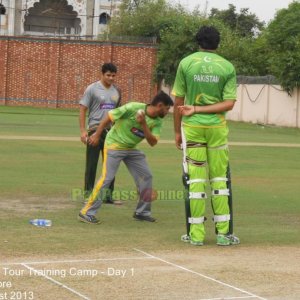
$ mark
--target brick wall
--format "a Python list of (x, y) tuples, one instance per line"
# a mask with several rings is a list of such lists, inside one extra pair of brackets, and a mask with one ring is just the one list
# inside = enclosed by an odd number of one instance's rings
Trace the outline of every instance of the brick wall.
[(0, 41), (0, 105), (21, 105), (49, 107), (76, 107), (87, 85), (99, 79), (100, 73), (100, 66), (105, 62), (114, 62), (118, 68), (116, 83), (122, 90), (123, 102), (134, 100), (146, 102), (154, 95), (156, 87), (153, 83), (153, 72), (156, 61), (156, 47), (147, 45), (138, 45), (122, 43), (87, 41), (73, 41), (50, 39), (42, 39), (23, 37), (7, 37), (1, 36)]

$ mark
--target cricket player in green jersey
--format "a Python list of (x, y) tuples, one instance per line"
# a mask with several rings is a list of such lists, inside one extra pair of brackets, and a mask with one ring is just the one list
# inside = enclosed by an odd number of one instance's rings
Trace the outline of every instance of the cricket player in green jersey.
[(150, 146), (156, 146), (160, 135), (162, 124), (162, 119), (168, 112), (173, 103), (172, 99), (165, 92), (159, 92), (153, 99), (148, 106), (144, 103), (132, 102), (126, 104), (118, 108), (109, 111), (105, 119), (101, 122), (96, 131), (89, 139), (89, 143), (93, 146), (97, 145), (104, 129), (111, 123), (115, 123), (107, 135), (105, 141), (102, 174), (99, 180), (96, 184), (86, 204), (81, 210), (78, 217), (80, 221), (91, 224), (99, 224), (100, 222), (95, 216), (110, 185), (119, 167), (121, 161), (123, 161), (134, 179), (138, 190), (139, 198), (135, 212), (133, 216), (136, 220), (152, 222), (157, 220), (151, 216), (152, 186), (152, 175), (147, 163), (144, 153), (135, 147), (145, 138)]
[[(234, 67), (230, 62), (215, 53), (220, 41), (220, 34), (216, 28), (208, 26), (202, 26), (195, 37), (200, 47), (200, 51), (192, 54), (183, 59), (179, 64), (172, 93), (175, 97), (174, 117), (175, 140), (177, 148), (182, 148), (184, 154), (183, 167), (186, 180), (185, 185), (188, 189), (188, 196), (189, 204), (187, 214), (188, 233), (181, 237), (182, 241), (200, 246), (204, 244), (205, 234), (205, 212), (206, 186), (208, 179), (210, 184), (215, 226), (217, 235), (217, 244), (225, 246), (239, 244), (239, 240), (229, 229), (231, 214), (229, 202), (230, 192), (227, 174), (229, 164), (228, 153), (228, 130), (225, 118), (225, 112), (233, 109), (236, 99), (236, 75)], [(208, 169), (209, 176), (206, 175)]]

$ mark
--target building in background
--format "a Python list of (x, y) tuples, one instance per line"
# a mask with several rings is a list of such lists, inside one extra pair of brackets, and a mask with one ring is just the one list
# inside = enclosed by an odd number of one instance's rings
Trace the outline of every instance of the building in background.
[(37, 0), (0, 0), (0, 2), (6, 10), (5, 14), (0, 15), (0, 35), (8, 35), (13, 36), (26, 35), (58, 37), (73, 38), (95, 38), (100, 34), (104, 32), (111, 17), (118, 15), (121, 0)]

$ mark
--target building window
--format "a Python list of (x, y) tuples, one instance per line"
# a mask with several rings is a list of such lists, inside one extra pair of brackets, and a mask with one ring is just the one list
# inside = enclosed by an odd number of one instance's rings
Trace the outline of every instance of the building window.
[(60, 35), (69, 34), (73, 31), (77, 34), (80, 33), (80, 20), (77, 12), (73, 10), (73, 6), (69, 5), (67, 1), (55, 0), (40, 0), (40, 2), (35, 3), (33, 7), (28, 10), (28, 14), (25, 16), (24, 29), (26, 31), (36, 32), (45, 34), (56, 35), (56, 34)]
[(99, 24), (104, 24), (105, 26), (108, 22), (109, 24), (110, 18), (110, 16), (106, 13), (102, 13), (101, 15), (100, 13), (99, 20)]
[(5, 6), (1, 3), (0, 4), (0, 13), (1, 15), (5, 15), (6, 11), (6, 10)]

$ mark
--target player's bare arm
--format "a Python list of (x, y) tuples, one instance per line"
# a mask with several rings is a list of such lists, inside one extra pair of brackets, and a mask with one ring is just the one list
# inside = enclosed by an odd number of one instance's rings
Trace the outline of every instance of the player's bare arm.
[(150, 146), (154, 146), (156, 145), (158, 141), (156, 137), (152, 134), (148, 126), (147, 125), (145, 118), (145, 114), (137, 114), (136, 121), (141, 124), (145, 137), (145, 138)]
[(197, 113), (219, 113), (232, 110), (234, 106), (235, 102), (235, 100), (225, 100), (225, 101), (218, 103), (210, 105), (198, 106), (186, 105), (182, 106), (178, 106), (178, 110), (180, 114), (186, 116), (190, 116)]
[(85, 144), (87, 143), (88, 135), (86, 128), (86, 117), (87, 107), (83, 105), (80, 105), (79, 121), (80, 129), (80, 134), (81, 142)]
[(111, 118), (110, 120), (109, 116), (108, 114), (98, 126), (96, 132), (92, 135), (90, 137), (88, 141), (90, 145), (95, 146), (97, 146), (99, 142), (101, 135), (104, 129), (111, 123)]
[(174, 119), (174, 123), (175, 139), (176, 148), (181, 149), (182, 140), (181, 135), (181, 121), (182, 115), (180, 111), (179, 110), (180, 107), (183, 107), (184, 101), (184, 97), (177, 97), (176, 95), (175, 99), (174, 108), (174, 116), (173, 114)]

